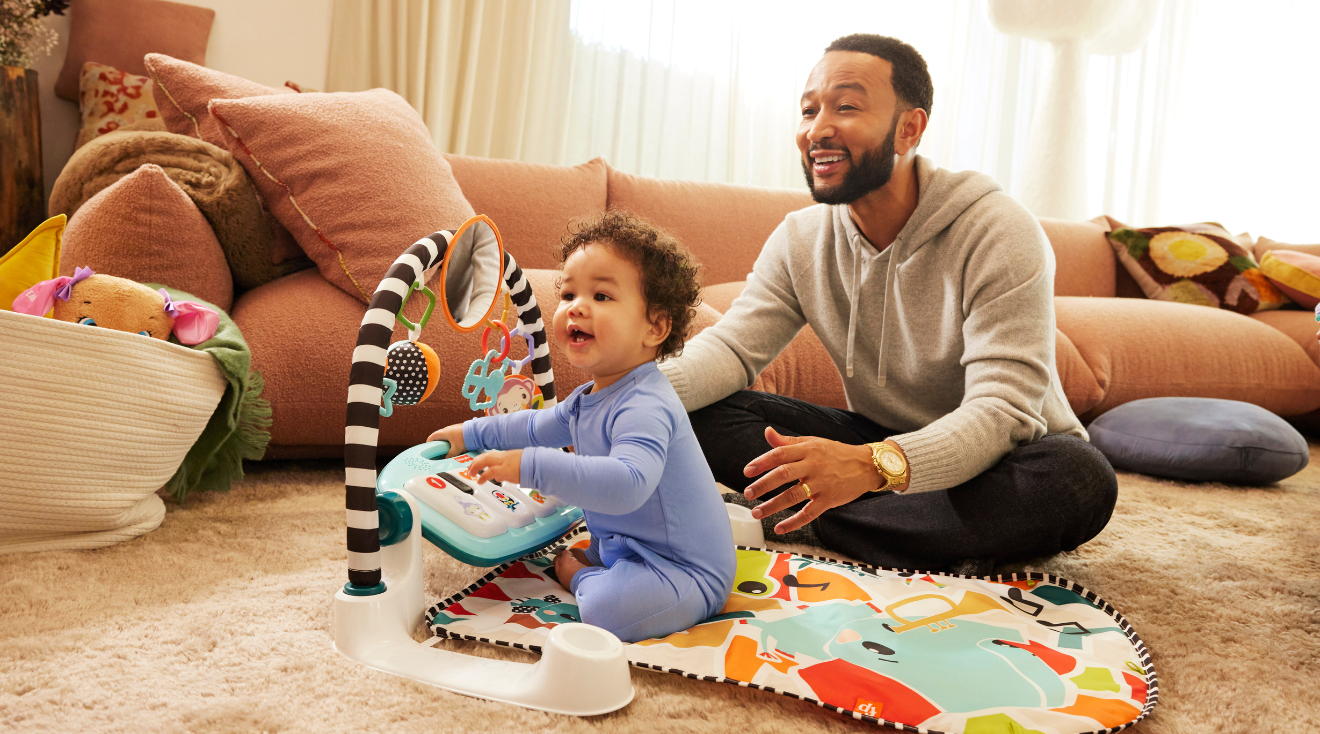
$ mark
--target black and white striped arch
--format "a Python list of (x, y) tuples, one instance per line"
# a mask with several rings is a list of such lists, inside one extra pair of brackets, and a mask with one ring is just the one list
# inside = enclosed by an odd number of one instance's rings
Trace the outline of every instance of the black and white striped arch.
[[(419, 280), (423, 272), (442, 262), (445, 252), (456, 234), (452, 231), (441, 231), (420, 239), (395, 261), (375, 291), (361, 323), (350, 375), (345, 436), (345, 469), (348, 571), (349, 583), (359, 587), (371, 587), (380, 583), (381, 571), (378, 516), (376, 498), (376, 457), (386, 355), (398, 311), (411, 284)], [(523, 329), (533, 334), (534, 356), (532, 361), (533, 379), (543, 393), (546, 409), (557, 403), (545, 324), (531, 288), (512, 256), (505, 251), (503, 277)]]

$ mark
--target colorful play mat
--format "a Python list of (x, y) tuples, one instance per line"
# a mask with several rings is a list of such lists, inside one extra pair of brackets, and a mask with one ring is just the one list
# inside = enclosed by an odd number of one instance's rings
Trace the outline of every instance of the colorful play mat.
[[(752, 687), (818, 704), (854, 718), (911, 731), (980, 734), (1063, 734), (1120, 730), (1146, 717), (1157, 703), (1158, 686), (1147, 648), (1121, 614), (1097, 595), (1062, 578), (1035, 573), (1000, 576), (995, 581), (869, 567), (798, 554), (739, 547), (736, 586), (722, 613), (688, 630), (624, 646), (631, 665), (700, 679)], [(467, 589), (427, 610), (429, 628), (438, 636), (500, 644), (537, 652), (553, 626), (581, 621), (574, 598), (554, 580), (551, 555), (557, 546), (498, 567)], [(560, 543), (585, 548), (589, 538), (581, 527)]]

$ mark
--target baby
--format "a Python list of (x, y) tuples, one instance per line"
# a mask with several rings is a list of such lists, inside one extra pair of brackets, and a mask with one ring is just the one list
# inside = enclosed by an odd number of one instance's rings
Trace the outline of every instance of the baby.
[[(629, 642), (682, 631), (721, 611), (732, 588), (736, 563), (730, 524), (712, 474), (677, 395), (654, 362), (680, 352), (700, 295), (695, 263), (673, 238), (627, 213), (611, 211), (578, 225), (565, 239), (560, 252), (562, 270), (553, 330), (570, 363), (593, 377), (552, 409), (522, 411), (471, 420), (434, 432), (429, 439), (449, 441), (451, 457), (468, 450), (488, 450), (469, 465), (479, 482), (498, 480), (526, 484), (582, 508), (592, 539), (588, 549), (562, 552), (555, 561), (556, 578), (577, 598), (583, 621), (606, 629)], [(572, 444), (576, 455), (558, 450)]]

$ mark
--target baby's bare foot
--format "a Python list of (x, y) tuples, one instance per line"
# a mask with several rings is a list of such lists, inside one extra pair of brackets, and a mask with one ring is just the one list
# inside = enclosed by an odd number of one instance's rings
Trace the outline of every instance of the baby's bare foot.
[(573, 548), (565, 550), (558, 555), (554, 563), (557, 578), (562, 587), (571, 591), (573, 578), (579, 571), (592, 566), (582, 549)]

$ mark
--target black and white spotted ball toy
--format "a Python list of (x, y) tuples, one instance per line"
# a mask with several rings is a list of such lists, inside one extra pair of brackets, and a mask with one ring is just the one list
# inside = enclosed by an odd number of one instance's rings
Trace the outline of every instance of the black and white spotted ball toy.
[(402, 405), (415, 405), (428, 398), (436, 386), (440, 371), (439, 359), (435, 352), (428, 346), (420, 342), (400, 341), (392, 344), (387, 351), (385, 377), (394, 380), (397, 384), (397, 389), (392, 399), (393, 404)]

